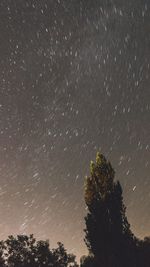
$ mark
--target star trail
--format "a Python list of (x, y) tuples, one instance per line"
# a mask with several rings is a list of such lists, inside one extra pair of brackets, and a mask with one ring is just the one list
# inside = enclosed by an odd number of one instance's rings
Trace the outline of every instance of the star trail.
[(116, 172), (116, 179), (120, 179), (123, 189), (124, 200), (127, 207), (127, 215), (133, 231), (140, 238), (150, 235), (150, 184), (149, 180), (150, 166), (149, 162), (150, 152), (149, 148), (150, 122), (150, 2), (146, 0), (133, 0), (129, 1), (121, 0), (86, 0), (44, 0), (40, 1), (30, 0), (22, 1), (0, 0), (0, 143), (0, 239), (7, 238), (9, 234), (33, 233), (38, 239), (50, 239), (50, 245), (55, 246), (57, 241), (62, 241), (69, 252), (73, 252), (79, 257), (87, 252), (84, 243), (84, 217), (86, 212), (83, 194), (84, 177), (89, 174), (89, 161), (95, 158), (96, 151), (101, 151), (111, 162)]

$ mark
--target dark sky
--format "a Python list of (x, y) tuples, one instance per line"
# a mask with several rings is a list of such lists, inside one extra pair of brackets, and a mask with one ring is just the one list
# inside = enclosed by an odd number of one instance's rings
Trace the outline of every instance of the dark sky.
[(0, 168), (0, 238), (6, 238), (9, 234), (34, 233), (37, 238), (50, 239), (51, 246), (55, 246), (57, 241), (62, 241), (67, 249), (75, 253), (78, 257), (86, 253), (83, 239), (84, 217), (86, 213), (83, 195), (84, 176), (89, 174), (89, 161), (94, 159), (97, 151), (101, 151), (111, 162), (116, 171), (116, 179), (119, 179), (123, 187), (124, 197), (129, 221), (135, 234), (140, 237), (150, 234), (150, 183), (149, 179), (150, 167), (149, 159), (150, 155), (150, 13), (150, 0), (138, 0), (56, 0), (0, 0)]

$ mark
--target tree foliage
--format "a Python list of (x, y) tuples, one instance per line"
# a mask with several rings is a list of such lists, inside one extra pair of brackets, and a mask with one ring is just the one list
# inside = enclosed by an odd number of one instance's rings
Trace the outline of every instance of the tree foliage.
[(96, 262), (98, 266), (108, 267), (135, 266), (135, 247), (134, 236), (130, 229), (130, 224), (129, 224), (125, 213), (126, 209), (123, 203), (122, 190), (121, 186), (119, 182), (114, 180), (115, 173), (111, 165), (101, 153), (97, 153), (96, 162), (91, 162), (90, 167), (90, 177), (86, 177), (85, 186), (85, 201), (88, 209), (88, 213), (85, 219), (86, 226), (85, 233), (85, 241), (87, 246), (89, 250), (89, 253), (93, 255)]
[(63, 244), (59, 242), (57, 248), (51, 250), (49, 246), (49, 242), (47, 241), (36, 241), (36, 240), (33, 235), (28, 236), (24, 235), (18, 235), (17, 237), (11, 236), (9, 236), (7, 240), (3, 241), (0, 242), (0, 267), (49, 267), (47, 266), (56, 267), (78, 267), (77, 262), (76, 264), (75, 256), (72, 254), (68, 254)]

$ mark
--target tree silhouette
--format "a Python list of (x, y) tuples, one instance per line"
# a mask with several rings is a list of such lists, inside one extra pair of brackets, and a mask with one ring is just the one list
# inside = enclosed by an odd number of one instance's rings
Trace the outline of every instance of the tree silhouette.
[(97, 266), (110, 267), (132, 266), (132, 267), (136, 266), (135, 260), (135, 246), (134, 237), (130, 229), (130, 226), (127, 220), (125, 213), (126, 208), (123, 203), (122, 190), (121, 186), (119, 182), (114, 181), (114, 177), (115, 173), (110, 163), (105, 158), (101, 153), (97, 153), (96, 159), (96, 163), (91, 162), (90, 166), (90, 170), (91, 176), (86, 178), (85, 185), (85, 201), (88, 209), (88, 213), (85, 219), (86, 226), (85, 233), (85, 241), (87, 246), (89, 250), (90, 255), (93, 255)]
[(0, 241), (0, 267), (5, 267), (5, 255), (4, 251), (5, 249), (4, 242), (2, 241)]
[(11, 266), (20, 267), (29, 267), (29, 266), (33, 267), (49, 265), (52, 261), (52, 253), (49, 249), (49, 245), (48, 241), (36, 241), (36, 240), (33, 236), (33, 235), (28, 236), (24, 235), (18, 235), (16, 238), (12, 236), (9, 236), (7, 240), (4, 243), (5, 254), (6, 260), (8, 267), (13, 267)]
[(60, 242), (58, 242), (58, 247), (55, 249), (53, 249), (54, 264), (55, 267), (78, 267), (78, 266), (75, 260), (75, 256), (72, 254), (68, 254), (65, 248), (64, 249), (64, 245)]
[(136, 242), (137, 248), (137, 266), (140, 267), (149, 267), (150, 265), (150, 237), (145, 237), (144, 240), (140, 240), (138, 238)]
[(36, 241), (36, 240), (33, 235), (28, 236), (24, 235), (18, 235), (17, 237), (9, 236), (7, 240), (5, 241), (1, 241), (0, 244), (0, 267), (56, 267), (78, 267), (78, 266), (76, 262), (75, 257), (73, 254), (68, 254), (63, 244), (59, 242), (57, 248), (51, 250), (49, 246), (49, 242), (47, 241)]
[(94, 259), (93, 255), (91, 255), (85, 256), (85, 255), (81, 257), (80, 262), (80, 267), (90, 267), (88, 266), (93, 267), (96, 265), (95, 258)]

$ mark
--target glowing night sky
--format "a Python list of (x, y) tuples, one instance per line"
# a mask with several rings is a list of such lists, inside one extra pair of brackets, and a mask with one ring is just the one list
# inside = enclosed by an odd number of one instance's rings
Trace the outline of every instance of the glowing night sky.
[(84, 176), (89, 173), (89, 161), (94, 159), (97, 151), (101, 151), (111, 162), (116, 171), (116, 178), (120, 180), (123, 187), (128, 218), (134, 232), (139, 238), (150, 234), (150, 183), (149, 179), (150, 167), (150, 73), (150, 0), (51, 0), (0, 0), (0, 7), (0, 238), (5, 239), (9, 234), (34, 233), (37, 238), (50, 239), (51, 247), (55, 246), (57, 241), (62, 241), (67, 249), (79, 257), (87, 252), (84, 243), (84, 217), (86, 213), (83, 195), (83, 188)]

